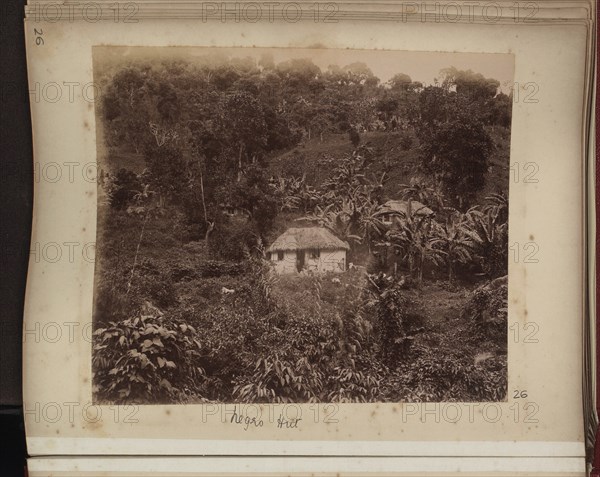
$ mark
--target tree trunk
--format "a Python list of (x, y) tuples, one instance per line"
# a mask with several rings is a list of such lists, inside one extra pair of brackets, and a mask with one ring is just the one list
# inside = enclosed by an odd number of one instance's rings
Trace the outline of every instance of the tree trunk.
[(135, 270), (137, 265), (138, 257), (142, 241), (144, 235), (145, 227), (149, 217), (149, 213), (146, 211), (143, 224), (141, 230), (137, 245), (133, 263), (129, 279), (127, 285), (126, 295), (128, 295), (134, 278)]
[(205, 235), (205, 242), (207, 243), (211, 232), (214, 230), (215, 222), (206, 222), (208, 223), (208, 227), (206, 232)]
[(203, 210), (205, 222), (209, 222), (207, 220), (207, 211), (205, 201), (204, 189), (203, 182), (203, 176), (201, 172), (200, 177), (201, 199), (202, 201)]
[(242, 163), (243, 145), (244, 147), (243, 143), (240, 143), (238, 158), (238, 169), (237, 182), (239, 182), (241, 181), (242, 171)]
[(201, 196), (205, 221), (208, 227), (209, 223), (207, 215), (207, 210), (205, 200), (204, 188), (203, 183), (203, 176), (201, 172), (200, 178)]

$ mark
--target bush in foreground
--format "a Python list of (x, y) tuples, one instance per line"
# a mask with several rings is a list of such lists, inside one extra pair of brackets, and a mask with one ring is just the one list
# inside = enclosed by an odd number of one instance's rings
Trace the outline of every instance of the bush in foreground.
[(196, 338), (196, 330), (186, 323), (170, 320), (152, 305), (147, 304), (144, 314), (138, 317), (110, 323), (108, 327), (94, 330), (94, 352), (93, 363), (95, 396), (99, 402), (134, 403), (153, 403), (183, 402), (201, 399), (197, 392), (206, 374), (201, 366), (200, 344)]

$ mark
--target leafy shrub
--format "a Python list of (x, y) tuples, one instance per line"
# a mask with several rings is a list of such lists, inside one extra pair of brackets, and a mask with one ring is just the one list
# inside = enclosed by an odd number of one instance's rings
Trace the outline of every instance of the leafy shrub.
[(201, 366), (200, 345), (195, 328), (181, 321), (170, 320), (149, 304), (145, 308), (153, 314), (147, 314), (117, 322), (110, 322), (108, 328), (99, 328), (94, 331), (94, 355), (93, 360), (94, 382), (97, 399), (102, 402), (154, 403), (177, 402), (184, 402), (191, 399), (201, 399), (197, 392), (205, 374)]
[(485, 248), (483, 252), (485, 259), (483, 266), (484, 271), (491, 277), (497, 277), (506, 275), (508, 272), (508, 227), (499, 227), (496, 240)]
[[(243, 275), (200, 278), (179, 284), (179, 289), (184, 295), (180, 300), (180, 305), (173, 311), (175, 319), (187, 321), (203, 331), (196, 336), (205, 352), (203, 356), (203, 366), (209, 379), (202, 389), (202, 395), (211, 400), (220, 401), (232, 398), (233, 387), (238, 381), (240, 376), (251, 376), (258, 356), (272, 353), (286, 342), (285, 337), (274, 327), (273, 322), (276, 318), (269, 311), (272, 304), (269, 296), (271, 279), (267, 275), (268, 269), (261, 260), (252, 259), (245, 262)], [(233, 289), (233, 294), (223, 295), (220, 290), (223, 286)]]
[(351, 128), (348, 133), (349, 133), (349, 138), (351, 142), (354, 147), (358, 147), (359, 144), (361, 139), (360, 135), (356, 129), (355, 128)]
[[(347, 283), (334, 284), (324, 276), (283, 276), (264, 285), (269, 290), (270, 306), (262, 309), (268, 326), (260, 332), (253, 333), (252, 352), (245, 357), (243, 367), (251, 372), (240, 373), (236, 378), (234, 398), (246, 402), (320, 402), (327, 401), (364, 402), (380, 395), (380, 376), (372, 368), (377, 366), (371, 339), (371, 324), (362, 316), (361, 309), (363, 297)], [(331, 299), (331, 287), (338, 287), (339, 293), (348, 297), (348, 302), (342, 305), (335, 304), (320, 299), (326, 295)], [(270, 277), (269, 273), (263, 271), (263, 277)], [(261, 290), (260, 285), (254, 285), (254, 289)], [(254, 283), (260, 283), (260, 279), (254, 278)]]
[[(278, 326), (271, 326), (255, 337), (253, 355), (247, 355), (243, 367), (250, 372), (242, 373), (237, 377), (234, 389), (234, 398), (246, 402), (321, 402), (326, 400), (329, 391), (327, 378), (331, 375), (337, 359), (339, 350), (336, 338), (336, 322), (316, 315), (304, 315), (300, 312), (290, 315), (283, 314), (280, 310), (276, 310), (270, 314), (273, 323), (282, 323), (283, 329)], [(281, 313), (283, 320), (277, 318)]]
[(172, 269), (170, 273), (171, 279), (175, 282), (188, 281), (197, 278), (200, 274), (197, 268), (192, 264), (175, 264)]
[(411, 135), (407, 133), (405, 133), (401, 135), (400, 142), (400, 147), (405, 151), (409, 150), (413, 145), (413, 139)]
[(112, 269), (112, 270), (104, 270), (98, 275), (95, 286), (94, 305), (94, 322), (106, 324), (111, 321), (121, 321), (138, 313), (142, 303), (138, 302), (137, 298), (125, 293), (127, 281), (125, 274), (125, 270)]
[(142, 261), (134, 272), (134, 276), (131, 280), (132, 286), (134, 293), (143, 299), (155, 303), (162, 308), (167, 308), (177, 303), (177, 298), (175, 289), (173, 285), (169, 268), (150, 260), (146, 259)]
[(462, 349), (452, 348), (450, 342), (443, 345), (443, 351), (429, 347), (424, 347), (419, 350), (418, 357), (410, 363), (404, 377), (404, 383), (408, 391), (405, 399), (418, 402), (471, 401), (500, 401), (505, 399), (507, 390), (506, 356), (494, 357), (475, 364), (472, 357)]
[(137, 175), (133, 171), (122, 168), (113, 176), (109, 175), (105, 183), (105, 187), (109, 202), (111, 207), (118, 210), (124, 209), (133, 202), (134, 197), (144, 189)]
[(204, 237), (202, 226), (197, 220), (191, 220), (186, 214), (180, 213), (176, 213), (173, 222), (173, 233), (185, 246), (192, 241), (198, 241)]
[(250, 379), (242, 379), (239, 384), (234, 387), (234, 396), (243, 402), (305, 402), (318, 401), (323, 387), (324, 376), (321, 369), (312, 365), (306, 357), (300, 357), (294, 362), (269, 357), (265, 358), (261, 357), (257, 361)]
[(204, 356), (203, 367), (207, 376), (211, 377), (215, 386), (211, 389), (207, 388), (205, 396), (210, 399), (219, 401), (231, 397), (233, 386), (237, 376), (248, 372), (245, 363), (249, 361), (255, 345), (254, 340), (265, 331), (264, 317), (255, 316), (251, 310), (242, 310), (242, 304), (222, 304), (199, 313), (191, 311), (185, 315), (187, 319), (193, 321), (197, 329), (203, 330), (197, 337), (202, 349), (207, 351)]
[(210, 250), (213, 256), (217, 256), (225, 260), (236, 261), (241, 261), (252, 250), (256, 247), (258, 234), (256, 229), (252, 222), (244, 220), (238, 220), (234, 219), (218, 226), (210, 237), (209, 244)]
[(246, 271), (246, 267), (244, 263), (236, 263), (213, 260), (209, 260), (202, 263), (199, 268), (199, 275), (203, 277), (209, 277), (232, 276), (240, 275)]
[(329, 378), (329, 387), (334, 389), (326, 396), (330, 402), (371, 402), (376, 401), (381, 398), (380, 389), (382, 378), (377, 369), (371, 369), (363, 371), (345, 367), (336, 366)]
[(397, 364), (405, 357), (409, 350), (412, 342), (414, 333), (421, 327), (423, 318), (417, 303), (408, 294), (402, 281), (398, 282), (382, 273), (370, 276), (371, 284), (376, 297), (375, 301), (370, 303), (376, 317), (376, 329), (382, 360), (389, 365)]
[(463, 318), (470, 320), (475, 326), (476, 330), (481, 332), (496, 343), (506, 346), (507, 334), (508, 298), (507, 277), (501, 277), (481, 286), (474, 290), (462, 313)]

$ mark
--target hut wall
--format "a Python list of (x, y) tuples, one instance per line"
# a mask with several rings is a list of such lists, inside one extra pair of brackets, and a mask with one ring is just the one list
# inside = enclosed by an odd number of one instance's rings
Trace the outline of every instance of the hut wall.
[[(304, 269), (319, 272), (331, 272), (335, 273), (344, 272), (347, 266), (346, 259), (346, 251), (342, 249), (336, 250), (321, 250), (319, 258), (312, 258), (310, 254), (310, 250), (304, 250), (305, 256), (305, 262)], [(279, 261), (279, 256), (277, 252), (271, 252), (271, 262), (276, 272), (280, 274), (297, 273), (297, 260), (296, 251), (285, 251), (283, 254), (283, 259)]]
[(345, 272), (347, 264), (346, 261), (346, 250), (339, 249), (337, 250), (323, 250), (320, 252), (319, 265), (319, 271), (324, 272)]
[(279, 261), (279, 256), (278, 252), (271, 252), (271, 262), (273, 263), (275, 271), (281, 274), (292, 273), (297, 272), (296, 263), (296, 251), (287, 251), (283, 252), (283, 259)]

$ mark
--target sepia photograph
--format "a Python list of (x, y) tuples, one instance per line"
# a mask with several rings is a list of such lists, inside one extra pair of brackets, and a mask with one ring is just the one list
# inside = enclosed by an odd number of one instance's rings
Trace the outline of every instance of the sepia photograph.
[(98, 189), (92, 356), (92, 397), (97, 404), (493, 402), (507, 401), (509, 217), (509, 182), (520, 171), (511, 169), (510, 150), (515, 58), (510, 54), (331, 49), (309, 48), (93, 47)]

